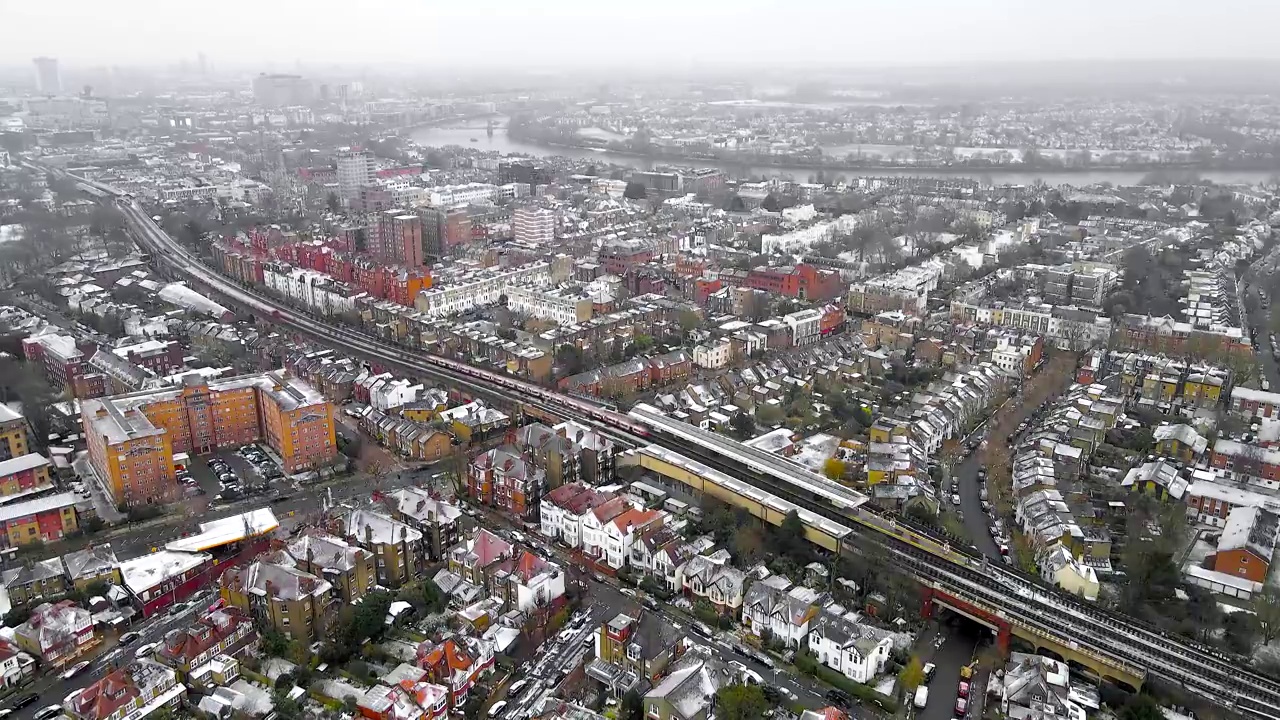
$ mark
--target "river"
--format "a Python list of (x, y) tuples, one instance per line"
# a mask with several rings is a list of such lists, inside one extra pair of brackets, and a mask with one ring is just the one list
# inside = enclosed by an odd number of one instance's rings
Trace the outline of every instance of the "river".
[[(539, 157), (560, 156), (645, 169), (661, 166), (680, 165), (696, 167), (722, 167), (739, 174), (744, 168), (736, 164), (694, 159), (678, 161), (646, 158), (603, 151), (564, 147), (552, 147), (510, 139), (504, 127), (496, 127), (492, 137), (487, 136), (485, 123), (478, 121), (458, 125), (418, 127), (408, 133), (411, 139), (423, 146), (438, 146), (452, 145)], [(1051, 185), (1084, 186), (1104, 182), (1120, 185), (1135, 184), (1148, 174), (1147, 170), (1116, 170), (1110, 169), (1072, 172), (1003, 170), (997, 169), (947, 169), (931, 168), (909, 169), (885, 169), (867, 168), (858, 170), (824, 169), (827, 177), (885, 176), (956, 177), (984, 179), (994, 184), (1031, 184), (1039, 180)], [(1207, 170), (1194, 172), (1200, 177), (1220, 184), (1263, 183), (1280, 174), (1272, 170)], [(772, 177), (777, 176), (804, 182), (819, 171), (815, 167), (751, 166), (744, 170), (752, 176)], [(506, 117), (494, 117), (505, 126)]]

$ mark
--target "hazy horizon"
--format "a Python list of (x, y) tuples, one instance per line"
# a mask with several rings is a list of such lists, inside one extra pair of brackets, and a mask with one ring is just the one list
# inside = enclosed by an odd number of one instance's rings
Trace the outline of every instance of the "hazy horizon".
[(898, 67), (1097, 61), (1247, 61), (1280, 60), (1272, 29), (1280, 25), (1280, 3), (1222, 0), (1217, 3), (1082, 0), (1074, 4), (1016, 5), (996, 0), (896, 0), (892, 2), (784, 2), (769, 0), (658, 0), (632, 5), (566, 0), (534, 5), (496, 0), (413, 3), (377, 0), (361, 3), (226, 0), (211, 7), (132, 0), (109, 3), (69, 0), (51, 3), (5, 3), (6, 42), (0, 45), (0, 65), (29, 64), (35, 56), (55, 56), (64, 67), (111, 65), (161, 65), (193, 61), (202, 52), (214, 67), (288, 71), (295, 65), (419, 65), (444, 71), (630, 68), (643, 71), (676, 72), (730, 66), (796, 65)]

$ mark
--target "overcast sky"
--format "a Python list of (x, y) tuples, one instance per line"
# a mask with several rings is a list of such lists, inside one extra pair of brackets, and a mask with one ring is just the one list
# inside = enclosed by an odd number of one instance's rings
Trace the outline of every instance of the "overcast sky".
[(218, 0), (196, 3), (173, 0), (0, 0), (0, 64), (28, 63), (37, 55), (56, 56), (66, 65), (175, 63), (203, 51), (215, 65), (244, 67), (256, 63), (331, 62), (347, 64), (418, 63), (460, 69), (470, 65), (671, 67), (716, 63), (767, 65), (777, 63), (931, 65), (964, 62), (1094, 59), (1276, 59), (1279, 55), (1280, 0), (777, 0)]

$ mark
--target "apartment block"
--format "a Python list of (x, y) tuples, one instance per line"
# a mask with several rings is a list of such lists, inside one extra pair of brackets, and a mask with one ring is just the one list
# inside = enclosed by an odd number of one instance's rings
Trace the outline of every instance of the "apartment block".
[(546, 247), (554, 244), (555, 234), (555, 213), (551, 209), (536, 207), (521, 207), (514, 210), (513, 229), (513, 240), (534, 247)]
[(26, 421), (25, 417), (5, 405), (0, 405), (0, 461), (7, 460), (27, 454), (30, 448)]
[(172, 455), (176, 452), (201, 453), (263, 441), (282, 457), (285, 473), (298, 473), (330, 464), (336, 453), (332, 407), (315, 389), (282, 370), (209, 382), (195, 374), (183, 378), (183, 386), (85, 401), (82, 406), (82, 420), (92, 468), (112, 491), (117, 502), (128, 504), (163, 502), (177, 497)]
[(370, 250), (376, 258), (384, 262), (412, 267), (423, 266), (423, 228), (422, 219), (416, 215), (400, 210), (389, 210), (378, 214), (376, 225), (370, 239)]
[[(52, 489), (53, 485), (51, 477), (52, 463), (40, 453), (27, 453), (0, 461), (0, 500), (6, 501)], [(17, 444), (21, 447), (26, 448), (25, 430)]]

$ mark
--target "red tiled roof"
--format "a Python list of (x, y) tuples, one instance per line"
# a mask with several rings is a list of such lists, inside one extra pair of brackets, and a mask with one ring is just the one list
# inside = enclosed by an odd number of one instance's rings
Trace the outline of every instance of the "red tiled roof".
[(119, 709), (128, 704), (141, 694), (125, 668), (120, 668), (107, 675), (99, 681), (86, 688), (71, 702), (76, 715), (93, 720), (102, 720), (109, 717)]

